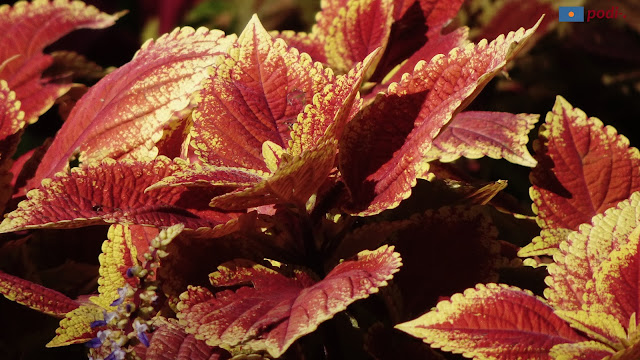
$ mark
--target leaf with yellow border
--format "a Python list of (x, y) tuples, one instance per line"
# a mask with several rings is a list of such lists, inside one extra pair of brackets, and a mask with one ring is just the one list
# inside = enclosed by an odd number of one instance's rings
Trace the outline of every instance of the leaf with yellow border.
[(314, 63), (309, 56), (287, 46), (283, 40), (273, 39), (264, 29), (255, 16), (246, 27), (231, 50), (228, 58), (221, 59), (216, 67), (211, 68), (211, 73), (198, 97), (198, 106), (193, 114), (193, 126), (191, 132), (191, 144), (202, 162), (215, 166), (240, 167), (269, 172), (264, 160), (261, 147), (265, 141), (270, 141), (285, 149), (291, 137), (290, 133), (296, 120), (306, 105), (312, 103), (315, 94), (334, 81), (334, 74), (319, 63)]
[(594, 215), (599, 214), (628, 198), (635, 191), (640, 190), (640, 154), (636, 148), (630, 147), (627, 138), (618, 134), (614, 128), (605, 125), (597, 118), (589, 117), (581, 110), (573, 107), (563, 98), (558, 96), (552, 111), (547, 114), (546, 120), (540, 130), (540, 139), (534, 142), (535, 157), (539, 163), (532, 171), (530, 177), (533, 185), (530, 192), (538, 223), (541, 228), (541, 234), (519, 252), (519, 256), (551, 255), (556, 252), (561, 241), (565, 239), (570, 231), (578, 230), (580, 224), (589, 223)]
[(117, 161), (109, 159), (83, 167), (73, 169), (69, 175), (61, 173), (52, 179), (44, 180), (40, 188), (29, 191), (27, 195), (28, 199), (20, 203), (17, 209), (7, 215), (0, 227), (0, 232), (8, 232), (26, 229), (47, 227), (58, 228), (69, 228), (108, 223), (144, 224), (158, 226), (167, 226), (182, 223), (189, 229), (208, 228), (222, 229), (225, 224), (237, 218), (238, 214), (215, 212), (208, 207), (208, 200), (217, 193), (211, 191), (194, 193), (183, 188), (167, 187), (145, 192), (146, 188), (180, 169), (180, 160), (172, 161), (164, 157), (159, 157), (153, 161), (145, 162), (126, 160)]
[(51, 315), (60, 317), (77, 308), (79, 303), (71, 299), (62, 293), (3, 272), (0, 272), (0, 294), (11, 300), (35, 310)]
[[(196, 151), (208, 165), (192, 164), (166, 178), (149, 188), (180, 185), (217, 187), (222, 192), (235, 189), (212, 199), (211, 206), (226, 209), (242, 209), (276, 203), (289, 203), (303, 207), (309, 198), (323, 184), (334, 165), (337, 149), (336, 142), (346, 124), (360, 108), (358, 93), (364, 74), (371, 64), (378, 51), (374, 51), (362, 63), (358, 63), (348, 74), (334, 78), (313, 96), (311, 104), (307, 105), (292, 124), (288, 140), (263, 137), (233, 142), (243, 144), (246, 150), (252, 141), (256, 145), (262, 139), (261, 148), (250, 149), (254, 156), (243, 158), (233, 148), (226, 149), (224, 153), (211, 151), (207, 147), (213, 142), (201, 143), (206, 137), (194, 136)], [(213, 129), (231, 139), (234, 135), (225, 133), (222, 128), (205, 120), (196, 112), (196, 132), (200, 131), (199, 121), (204, 132), (212, 136), (208, 131)], [(257, 30), (261, 40), (257, 40), (242, 34), (239, 41), (265, 41), (271, 43), (255, 19), (254, 27), (248, 26), (245, 35)], [(277, 99), (276, 94), (267, 93), (267, 97), (274, 103), (285, 99)], [(244, 130), (242, 122), (251, 121), (245, 117), (236, 119)], [(236, 161), (243, 167), (230, 167), (227, 163)], [(220, 91), (220, 87), (206, 88), (214, 92)], [(202, 106), (212, 106), (210, 101), (205, 101)], [(234, 160), (227, 159), (226, 151)], [(280, 42), (275, 41), (273, 46), (277, 47)], [(267, 91), (267, 89), (257, 89), (254, 91)], [(248, 87), (240, 87), (245, 92)], [(263, 112), (255, 115), (265, 116)], [(265, 66), (262, 61), (258, 66)]]
[[(498, 38), (490, 43), (483, 40), (477, 45), (472, 44), (452, 50), (449, 54), (435, 56), (429, 63), (419, 62), (412, 74), (403, 77), (401, 81), (390, 85), (387, 92), (379, 94), (371, 105), (362, 110), (347, 126), (340, 142), (339, 157), (339, 167), (352, 198), (347, 210), (362, 215), (371, 215), (396, 206), (409, 196), (417, 178), (425, 173), (428, 166), (423, 160), (434, 139), (453, 116), (468, 104), (492, 77), (496, 75), (517, 52), (537, 28), (523, 29)], [(396, 119), (393, 123), (387, 119)]]
[(34, 178), (29, 183), (30, 187), (36, 187), (42, 179), (50, 177), (59, 171), (66, 170), (70, 159), (78, 156), (81, 162), (99, 161), (105, 158), (122, 158), (149, 159), (158, 154), (154, 144), (163, 136), (164, 128), (175, 116), (192, 109), (192, 94), (200, 89), (202, 80), (206, 77), (206, 68), (215, 64), (217, 58), (224, 55), (235, 39), (235, 36), (224, 36), (223, 32), (216, 30), (181, 28), (154, 40), (147, 41), (130, 62), (109, 74), (92, 87), (75, 106), (43, 158)]
[[(48, 343), (46, 347), (56, 347), (85, 342), (95, 337), (98, 330), (92, 323), (105, 320), (105, 313), (115, 309), (114, 301), (122, 297), (118, 290), (127, 287), (134, 289), (138, 288), (138, 278), (127, 274), (128, 270), (141, 264), (137, 257), (138, 251), (148, 251), (149, 246), (147, 238), (143, 232), (137, 231), (132, 231), (129, 227), (120, 224), (109, 227), (107, 239), (102, 246), (102, 252), (99, 257), (100, 264), (98, 284), (98, 296), (90, 296), (91, 303), (83, 305), (67, 314), (56, 331), (56, 336)], [(159, 232), (151, 241), (169, 242), (185, 228), (181, 223), (170, 227)], [(140, 249), (136, 247), (146, 242), (147, 246)]]
[[(144, 360), (172, 360), (176, 359), (203, 360), (217, 360), (226, 359), (228, 356), (228, 352), (218, 347), (211, 347), (201, 340), (197, 340), (194, 335), (186, 333), (183, 326), (180, 325), (177, 320), (159, 317), (154, 320), (153, 324), (156, 329), (149, 336), (149, 347), (142, 349), (143, 344), (136, 347), (136, 355), (141, 357)], [(140, 350), (144, 350), (143, 354)]]
[(479, 284), (473, 289), (468, 289), (462, 294), (454, 294), (450, 300), (439, 302), (436, 309), (414, 320), (397, 325), (396, 328), (422, 339), (433, 347), (460, 354), (470, 358), (482, 359), (520, 358), (525, 359), (550, 359), (549, 352), (554, 345), (579, 342), (586, 340), (553, 312), (553, 308), (543, 300), (535, 296), (531, 292), (504, 285), (492, 284), (483, 285)]
[(495, 159), (503, 158), (513, 163), (534, 168), (536, 162), (527, 149), (528, 134), (538, 120), (539, 115), (475, 111), (468, 111), (456, 115), (451, 121), (438, 135), (433, 142), (433, 146), (428, 150), (426, 158), (439, 160), (443, 162), (450, 162), (456, 160), (462, 156), (473, 159), (488, 156)]
[(545, 295), (557, 310), (557, 313), (575, 327), (586, 333), (592, 338), (612, 348), (620, 351), (638, 342), (637, 317), (640, 311), (636, 301), (638, 284), (634, 280), (640, 267), (638, 248), (640, 244), (640, 192), (635, 192), (629, 199), (621, 202), (615, 207), (593, 217), (590, 224), (581, 225), (579, 231), (572, 232), (566, 241), (561, 243), (559, 250), (554, 256), (555, 263), (548, 266), (550, 276), (546, 280), (549, 287), (545, 290)]
[[(320, 31), (328, 64), (339, 73), (346, 73), (357, 63), (362, 61), (377, 48), (386, 49), (393, 20), (393, 0), (358, 0), (354, 1), (326, 0), (323, 4), (323, 10), (317, 16), (317, 24), (311, 32)], [(381, 51), (373, 62), (373, 66), (364, 77), (369, 78), (375, 69), (382, 53)]]
[(640, 272), (640, 192), (636, 192), (615, 207), (593, 217), (591, 224), (583, 224), (564, 241), (554, 256), (555, 263), (549, 265), (548, 288), (544, 291), (545, 301), (519, 289), (503, 285), (489, 284), (466, 290), (464, 295), (456, 294), (448, 301), (439, 303), (437, 309), (397, 327), (443, 350), (462, 353), (468, 357), (474, 356), (480, 359), (507, 357), (574, 360), (581, 359), (636, 359), (640, 353), (640, 332), (637, 325), (640, 308), (637, 300), (639, 291), (638, 276)]
[(294, 277), (288, 277), (275, 270), (259, 265), (247, 260), (238, 260), (218, 266), (218, 271), (209, 275), (213, 287), (241, 286), (236, 290), (219, 290), (215, 294), (203, 287), (190, 287), (188, 291), (182, 294), (178, 309), (178, 317), (186, 326), (186, 331), (205, 341), (210, 345), (231, 349), (247, 347), (255, 351), (264, 350), (274, 357), (281, 356), (295, 340), (315, 330), (319, 324), (331, 318), (356, 300), (365, 298), (376, 292), (390, 280), (402, 264), (399, 255), (390, 247), (384, 246), (374, 251), (363, 251), (358, 254), (357, 259), (346, 261), (336, 266), (323, 280), (316, 282), (304, 271), (294, 270)]

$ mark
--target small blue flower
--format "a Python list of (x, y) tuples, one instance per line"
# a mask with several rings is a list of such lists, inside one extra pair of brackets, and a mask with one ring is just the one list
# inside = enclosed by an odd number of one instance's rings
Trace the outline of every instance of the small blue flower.
[(149, 339), (148, 338), (145, 332), (137, 332), (137, 336), (138, 338), (145, 347), (149, 347), (150, 345)]
[(104, 360), (124, 360), (126, 353), (125, 351), (118, 347), (109, 354)]
[(85, 346), (91, 348), (97, 348), (101, 346), (102, 345), (102, 341), (97, 337), (96, 337), (85, 343)]
[(136, 319), (133, 324), (133, 327), (137, 334), (138, 339), (147, 347), (149, 347), (149, 340), (146, 334), (148, 330), (148, 325)]
[(92, 329), (103, 326), (106, 326), (107, 324), (108, 323), (104, 320), (97, 320), (92, 322), (91, 321), (90, 328)]
[(117, 306), (123, 303), (127, 295), (127, 288), (125, 287), (121, 287), (123, 288), (119, 288), (117, 292), (118, 292), (119, 297), (111, 303), (111, 306)]

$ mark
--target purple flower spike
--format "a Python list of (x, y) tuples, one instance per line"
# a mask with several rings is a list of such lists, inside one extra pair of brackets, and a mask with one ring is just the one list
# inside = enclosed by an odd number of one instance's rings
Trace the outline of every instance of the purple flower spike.
[(127, 277), (132, 278), (134, 275), (133, 270), (134, 269), (130, 267), (130, 268), (127, 269), (126, 274)]

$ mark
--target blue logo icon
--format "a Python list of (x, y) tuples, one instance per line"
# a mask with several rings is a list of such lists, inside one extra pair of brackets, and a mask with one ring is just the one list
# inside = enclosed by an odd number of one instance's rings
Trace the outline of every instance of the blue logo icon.
[(576, 6), (571, 7), (559, 6), (559, 22), (584, 22), (584, 7)]

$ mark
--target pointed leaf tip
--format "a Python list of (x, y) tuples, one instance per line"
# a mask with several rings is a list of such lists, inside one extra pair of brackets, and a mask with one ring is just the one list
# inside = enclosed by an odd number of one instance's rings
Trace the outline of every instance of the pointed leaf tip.
[(178, 307), (178, 318), (187, 325), (186, 331), (195, 334), (196, 338), (205, 340), (209, 345), (232, 349), (239, 346), (247, 347), (255, 351), (264, 350), (274, 357), (281, 356), (295, 340), (315, 330), (319, 324), (329, 319), (355, 301), (367, 297), (386, 284), (401, 265), (400, 256), (390, 247), (384, 246), (374, 251), (364, 251), (358, 254), (357, 259), (346, 261), (338, 265), (322, 280), (317, 283), (303, 271), (294, 270), (295, 278), (289, 278), (276, 271), (246, 260), (227, 263), (219, 267), (217, 272), (210, 274), (212, 285), (227, 287), (251, 282), (253, 287), (241, 286), (237, 291), (221, 290), (214, 294), (202, 287), (192, 287), (180, 296), (181, 301)]
[(397, 325), (396, 328), (421, 339), (432, 346), (443, 350), (483, 359), (496, 358), (550, 359), (548, 354), (553, 345), (578, 342), (586, 340), (579, 335), (563, 320), (553, 313), (553, 309), (544, 302), (527, 291), (501, 284), (479, 284), (473, 289), (468, 289), (462, 294), (454, 294), (450, 300), (442, 301), (438, 304), (436, 309), (414, 320)]
[(538, 163), (531, 173), (530, 177), (532, 185), (530, 192), (541, 229), (541, 235), (519, 252), (519, 256), (551, 255), (556, 252), (560, 243), (570, 231), (577, 230), (580, 224), (589, 223), (594, 215), (599, 214), (628, 198), (634, 192), (640, 190), (640, 152), (635, 148), (630, 146), (627, 138), (618, 134), (613, 127), (604, 125), (599, 119), (587, 116), (582, 110), (574, 107), (559, 95), (552, 111), (547, 114), (545, 122), (540, 129), (539, 139), (534, 142), (535, 157)]

